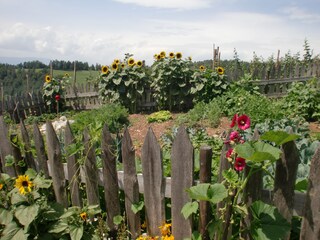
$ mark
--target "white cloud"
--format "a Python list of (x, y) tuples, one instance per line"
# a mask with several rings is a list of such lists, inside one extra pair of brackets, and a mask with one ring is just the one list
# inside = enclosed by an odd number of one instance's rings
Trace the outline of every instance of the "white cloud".
[(113, 0), (115, 1), (128, 4), (135, 4), (141, 6), (147, 7), (164, 8), (169, 9), (186, 10), (190, 10), (206, 8), (210, 7), (211, 5), (214, 1), (210, 0)]
[(286, 14), (289, 18), (289, 19), (301, 21), (307, 23), (319, 23), (320, 21), (320, 14), (316, 14), (308, 11), (305, 9), (300, 8), (302, 7), (292, 6), (290, 7), (284, 8), (282, 12)]

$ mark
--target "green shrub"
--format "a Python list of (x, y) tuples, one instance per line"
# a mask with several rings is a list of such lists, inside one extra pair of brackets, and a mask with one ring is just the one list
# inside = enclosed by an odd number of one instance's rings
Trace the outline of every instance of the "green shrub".
[(155, 122), (164, 122), (169, 120), (172, 119), (172, 115), (169, 111), (163, 110), (161, 111), (155, 112), (149, 115), (147, 118), (148, 123)]

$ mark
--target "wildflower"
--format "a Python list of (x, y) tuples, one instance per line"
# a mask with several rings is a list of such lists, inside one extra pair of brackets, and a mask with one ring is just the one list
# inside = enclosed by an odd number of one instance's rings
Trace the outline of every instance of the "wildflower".
[(130, 66), (134, 66), (135, 62), (133, 58), (129, 58), (128, 61), (128, 65)]
[(233, 153), (233, 148), (231, 148), (227, 151), (226, 155), (226, 158), (231, 158)]
[(157, 60), (160, 60), (161, 59), (161, 55), (157, 55)]
[(118, 59), (114, 59), (114, 63), (119, 64), (120, 62), (120, 60)]
[(29, 176), (25, 175), (20, 175), (16, 180), (16, 182), (15, 187), (19, 190), (20, 194), (24, 195), (25, 194), (29, 192), (31, 192), (31, 188), (33, 185), (32, 181), (29, 180)]
[(169, 58), (171, 58), (171, 59), (175, 57), (175, 54), (172, 52), (169, 53)]
[(205, 66), (202, 65), (199, 67), (200, 71), (204, 71), (205, 70)]
[(243, 114), (245, 115), (242, 115), (237, 118), (237, 122), (239, 129), (244, 130), (248, 129), (249, 127), (250, 129), (250, 119), (247, 115)]
[(159, 227), (161, 232), (162, 236), (165, 236), (171, 234), (171, 224), (169, 223), (162, 223), (164, 224)]
[(229, 136), (230, 141), (235, 142), (239, 142), (241, 138), (241, 137), (237, 131), (232, 131)]
[(125, 64), (123, 62), (121, 65), (121, 68), (124, 68), (125, 66)]
[(4, 185), (1, 183), (0, 184), (0, 190), (2, 190)]
[(142, 61), (138, 60), (140, 61), (137, 61), (136, 65), (139, 67), (141, 67), (143, 65)]
[(158, 54), (154, 54), (154, 57), (157, 61), (158, 57)]
[(65, 73), (64, 77), (65, 76), (66, 77), (70, 77), (68, 73)]
[(109, 70), (108, 66), (102, 66), (101, 70), (103, 74), (107, 74)]
[(82, 212), (81, 214), (80, 212), (80, 216), (83, 221), (86, 221), (87, 217), (87, 213), (86, 212)]
[(245, 168), (246, 164), (245, 159), (240, 157), (237, 157), (235, 161), (234, 167), (236, 171), (241, 171)]
[(111, 67), (113, 70), (117, 70), (118, 68), (118, 64), (114, 63), (111, 65)]
[(178, 52), (177, 54), (176, 52), (176, 57), (177, 59), (181, 59), (182, 57), (182, 53)]
[(58, 102), (60, 99), (61, 98), (59, 94), (58, 94), (56, 95), (55, 96), (55, 100)]
[(218, 74), (220, 75), (224, 74), (224, 68), (222, 67), (218, 67), (217, 70)]
[(188, 58), (189, 61), (192, 61), (192, 57), (190, 55)]
[(234, 127), (236, 123), (238, 118), (238, 114), (235, 114), (232, 119), (232, 121), (230, 125), (230, 128), (233, 128)]
[(174, 240), (174, 236), (172, 235), (168, 236), (166, 236), (162, 237), (162, 240)]
[(166, 52), (165, 51), (161, 51), (160, 54), (161, 58), (165, 58), (166, 56)]
[(45, 76), (45, 80), (47, 83), (51, 82), (51, 77), (48, 75)]

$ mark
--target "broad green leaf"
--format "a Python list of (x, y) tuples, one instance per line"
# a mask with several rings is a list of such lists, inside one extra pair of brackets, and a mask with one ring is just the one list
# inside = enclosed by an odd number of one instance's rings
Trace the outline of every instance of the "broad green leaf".
[(250, 159), (250, 158), (253, 154), (255, 151), (255, 150), (251, 145), (249, 142), (245, 142), (244, 144), (240, 144), (235, 147), (235, 152), (241, 157), (245, 159)]
[(301, 192), (306, 192), (308, 187), (308, 181), (305, 177), (304, 179), (297, 179), (296, 182), (295, 186), (295, 190)]
[(222, 173), (222, 174), (225, 180), (230, 183), (236, 183), (238, 181), (239, 177), (237, 173), (232, 169), (231, 168), (227, 170), (224, 170)]
[(120, 84), (122, 79), (120, 78), (116, 79), (112, 79), (114, 84), (119, 85)]
[(133, 204), (131, 205), (131, 209), (135, 214), (143, 209), (144, 206), (144, 202), (142, 201), (138, 202), (140, 203)]
[(286, 236), (290, 229), (290, 225), (282, 215), (279, 212), (276, 207), (266, 204), (261, 201), (257, 201), (252, 204), (250, 208), (252, 215), (254, 219), (250, 227), (250, 231), (253, 238), (259, 240), (270, 239), (281, 239)]
[(198, 200), (204, 200), (208, 201), (209, 199), (208, 194), (208, 190), (210, 186), (210, 184), (208, 183), (201, 183), (195, 186), (190, 187), (192, 188), (187, 189), (187, 191), (189, 194), (190, 198)]
[(183, 215), (186, 220), (191, 214), (192, 214), (197, 212), (198, 208), (199, 207), (198, 202), (194, 201), (195, 202), (187, 202), (183, 207), (181, 211), (181, 212)]
[(14, 205), (19, 203), (26, 202), (27, 200), (25, 196), (20, 194), (17, 188), (14, 189), (9, 193), (12, 194), (11, 200), (11, 204)]
[(39, 210), (39, 205), (35, 204), (28, 206), (21, 205), (16, 209), (15, 216), (19, 221), (20, 223), (26, 227), (35, 219), (38, 214)]
[[(255, 142), (254, 144), (254, 148), (256, 151), (257, 152), (262, 152), (271, 154), (273, 156), (274, 160), (278, 160), (280, 158), (281, 150), (278, 148), (271, 145), (267, 143), (261, 142)], [(273, 160), (271, 159), (264, 159), (267, 160)]]
[(69, 226), (70, 232), (70, 234), (71, 240), (78, 240), (82, 238), (83, 234), (83, 226), (82, 224), (80, 225), (71, 225)]
[(203, 89), (204, 85), (203, 83), (200, 83), (196, 85), (196, 90), (199, 91)]
[(28, 168), (26, 172), (25, 171), (25, 175), (28, 175), (30, 177), (28, 178), (34, 179), (37, 175), (37, 173), (34, 169)]
[(0, 209), (0, 224), (3, 225), (7, 225), (13, 220), (13, 216), (11, 212), (5, 209), (1, 208)]
[(214, 204), (215, 204), (221, 201), (227, 197), (228, 195), (228, 191), (223, 184), (215, 183), (217, 184), (210, 185), (210, 187), (208, 191), (208, 195), (210, 198), (210, 202)]
[(265, 140), (273, 142), (277, 145), (279, 146), (290, 141), (293, 141), (299, 138), (301, 136), (294, 134), (289, 134), (283, 131), (269, 131), (265, 133), (260, 137), (263, 140)]
[(117, 225), (121, 224), (122, 220), (123, 222), (123, 217), (120, 215), (116, 215), (118, 216), (114, 216), (113, 219), (113, 223)]
[(25, 234), (23, 228), (21, 228), (16, 224), (17, 223), (12, 221), (7, 225), (5, 227), (1, 235), (1, 240), (27, 240), (29, 235), (30, 234)]
[(56, 222), (56, 223), (52, 225), (48, 231), (50, 233), (54, 233), (63, 235), (62, 234), (62, 233), (66, 233), (68, 232), (69, 224), (67, 222), (63, 221), (60, 221)]

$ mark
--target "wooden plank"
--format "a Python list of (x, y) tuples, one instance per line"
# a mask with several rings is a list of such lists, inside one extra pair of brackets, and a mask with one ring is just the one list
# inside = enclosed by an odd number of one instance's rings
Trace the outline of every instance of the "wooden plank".
[(6, 166), (6, 156), (11, 155), (13, 156), (13, 150), (12, 152), (11, 142), (9, 141), (8, 134), (8, 129), (6, 123), (5, 123), (3, 115), (1, 115), (0, 118), (0, 136), (1, 142), (0, 146), (1, 162), (2, 169), (1, 171), (6, 173), (12, 177), (14, 177), (17, 175), (14, 166)]
[[(210, 183), (211, 181), (211, 177), (212, 155), (212, 148), (208, 146), (202, 146), (200, 149), (200, 183)], [(200, 217), (199, 226), (200, 233), (202, 237), (203, 240), (209, 240), (209, 233), (207, 229), (208, 224), (212, 218), (210, 203), (207, 201), (200, 201), (199, 206), (199, 212)]]
[(46, 123), (46, 137), (48, 156), (48, 160), (50, 168), (50, 175), (52, 176), (53, 186), (54, 191), (57, 202), (61, 204), (65, 207), (67, 207), (68, 203), (66, 191), (66, 183), (64, 171), (62, 163), (62, 155), (59, 141), (56, 134), (54, 130), (51, 122), (47, 120)]
[(114, 224), (113, 219), (116, 216), (121, 214), (120, 210), (119, 193), (118, 176), (117, 172), (116, 155), (116, 149), (115, 142), (111, 135), (107, 125), (105, 124), (103, 128), (102, 135), (102, 155), (101, 155), (103, 167), (102, 172), (103, 170), (103, 182), (104, 186), (105, 200), (107, 212), (107, 224), (111, 231), (111, 237), (116, 238), (116, 232), (117, 226)]
[(24, 161), (25, 161), (22, 156), (20, 146), (18, 137), (16, 133), (12, 133), (11, 135), (10, 133), (10, 140), (12, 148), (12, 151), (14, 159), (15, 164), (15, 168), (17, 175), (21, 175), (25, 173), (26, 167), (24, 167), (20, 164), (23, 163), (26, 165)]
[[(278, 209), (281, 215), (290, 223), (292, 218), (294, 205), (294, 193), (296, 177), (299, 162), (300, 162), (299, 154), (298, 150), (294, 141), (290, 141), (282, 145), (282, 154), (281, 159), (277, 161), (276, 166), (275, 178), (274, 183), (274, 190), (273, 203)], [(286, 238), (287, 239), (291, 238), (289, 233)]]
[(33, 125), (33, 131), (35, 146), (36, 150), (37, 160), (39, 167), (40, 170), (43, 171), (44, 174), (46, 178), (49, 178), (49, 173), (47, 159), (48, 159), (47, 157), (44, 143), (43, 138), (39, 129), (38, 125), (35, 122)]
[(125, 202), (125, 206), (128, 223), (128, 229), (131, 234), (131, 238), (135, 239), (139, 236), (141, 232), (140, 227), (140, 214), (139, 212), (135, 214), (131, 209), (132, 204), (136, 204), (139, 203), (139, 188), (137, 176), (136, 172), (135, 159), (135, 152), (130, 135), (128, 129), (125, 129), (122, 141), (122, 155), (123, 161), (124, 177), (123, 184), (124, 182)]
[(95, 149), (94, 145), (91, 141), (91, 139), (89, 135), (88, 129), (86, 128), (83, 133), (84, 139), (83, 138), (85, 151), (84, 153), (85, 159), (84, 165), (84, 169), (86, 182), (86, 190), (88, 205), (99, 205), (100, 201), (99, 200), (98, 181), (97, 170), (96, 162)]
[(38, 170), (33, 156), (32, 151), (29, 135), (24, 123), (23, 120), (20, 123), (20, 127), (22, 138), (24, 144), (25, 158), (26, 163), (29, 169), (30, 168), (31, 168), (37, 171)]
[(165, 205), (164, 188), (165, 180), (164, 182), (162, 159), (160, 146), (151, 128), (149, 128), (145, 139), (142, 148), (142, 155), (141, 155), (143, 175), (144, 189), (144, 196), (146, 216), (147, 225), (147, 229), (148, 235), (153, 237), (157, 236), (161, 236), (161, 232), (159, 228), (166, 220), (165, 215)]
[[(79, 185), (81, 180), (80, 179), (80, 165), (78, 161), (77, 162), (78, 156), (80, 154), (74, 154), (72, 155), (68, 155), (67, 157), (68, 177), (70, 189), (71, 199), (72, 206), (77, 206), (82, 207), (82, 198), (81, 198)], [(65, 130), (65, 146), (69, 146), (73, 144), (75, 144), (75, 139), (71, 130), (71, 129), (70, 125), (68, 120), (66, 123)]]
[(316, 240), (320, 239), (320, 203), (319, 199), (320, 193), (320, 177), (319, 179), (320, 171), (320, 145), (316, 151), (311, 161), (309, 177), (308, 183), (307, 198), (305, 203), (305, 207), (304, 216), (301, 227), (300, 239)]
[(185, 128), (186, 127), (180, 126), (177, 133), (172, 145), (172, 150), (171, 157), (172, 161), (171, 166), (172, 167), (171, 172), (171, 202), (172, 224), (172, 229), (175, 239), (179, 239), (190, 238), (192, 233), (192, 220), (190, 216), (187, 220), (184, 218), (181, 212), (182, 208), (186, 203), (191, 201), (185, 189), (191, 188), (193, 184), (193, 176), (194, 164), (193, 147)]

